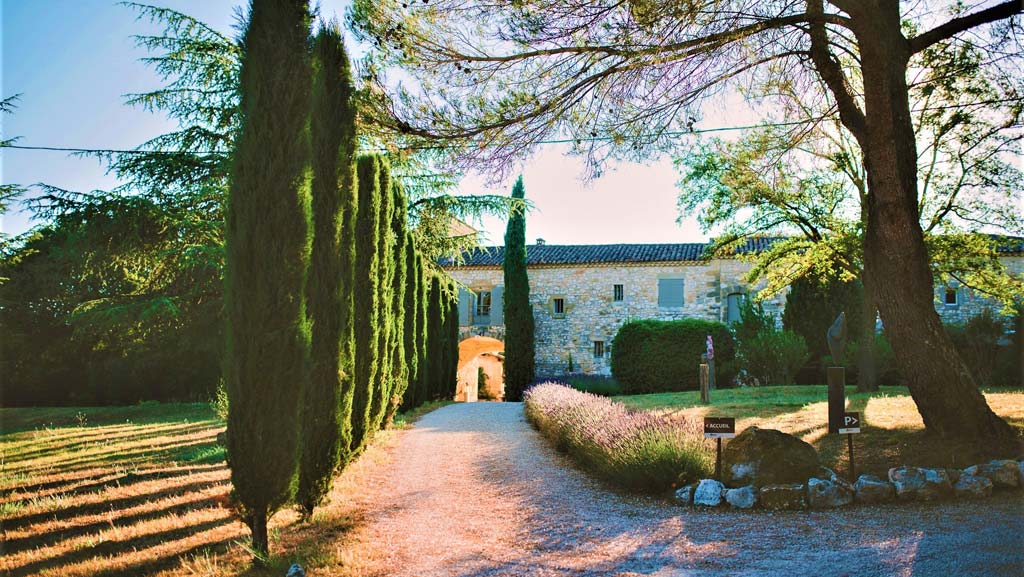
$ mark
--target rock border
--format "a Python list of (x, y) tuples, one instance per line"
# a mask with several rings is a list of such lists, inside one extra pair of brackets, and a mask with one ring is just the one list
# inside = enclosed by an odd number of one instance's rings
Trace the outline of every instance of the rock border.
[(757, 507), (767, 510), (819, 510), (839, 508), (853, 504), (876, 504), (951, 499), (973, 499), (990, 497), (997, 490), (1024, 490), (1024, 460), (1003, 459), (959, 469), (943, 469), (906, 466), (890, 468), (887, 481), (872, 475), (860, 475), (853, 485), (827, 467), (822, 467), (816, 477), (811, 477), (803, 484), (727, 487), (718, 480), (704, 479), (676, 490), (674, 496), (677, 504), (710, 510), (723, 507), (727, 503), (731, 509), (751, 509)]

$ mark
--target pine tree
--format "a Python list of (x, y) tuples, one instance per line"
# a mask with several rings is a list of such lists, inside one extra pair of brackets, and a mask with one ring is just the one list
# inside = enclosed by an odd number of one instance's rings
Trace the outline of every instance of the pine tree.
[(415, 394), (416, 382), (418, 378), (419, 355), (418, 350), (418, 301), (421, 288), (421, 276), (417, 268), (416, 250), (411, 234), (407, 234), (405, 245), (406, 281), (405, 285), (404, 306), (403, 350), (405, 361), (406, 373), (402, 390), (395, 393), (401, 398), (401, 410), (407, 410), (410, 406), (410, 400)]
[[(504, 270), (505, 288), (503, 310), (506, 328), (505, 375), (506, 401), (521, 401), (524, 389), (532, 383), (535, 377), (534, 319), (529, 299), (529, 285), (525, 239), (525, 209), (517, 207), (509, 216), (505, 237)], [(511, 194), (513, 199), (524, 199), (525, 195), (522, 177), (518, 177)]]
[(381, 320), (379, 300), (381, 279), (380, 270), (380, 221), (381, 203), (380, 175), (384, 167), (383, 158), (379, 155), (363, 155), (357, 159), (358, 207), (355, 221), (356, 247), (354, 268), (355, 272), (355, 282), (360, 284), (360, 289), (354, 291), (353, 301), (354, 363), (354, 390), (351, 421), (352, 425), (351, 452), (359, 452), (372, 432), (372, 421), (371, 408), (377, 385), (380, 338), (378, 331)]
[(226, 383), (229, 400), (227, 451), (235, 497), (252, 532), (253, 548), (259, 560), (268, 554), (267, 522), (270, 516), (293, 497), (296, 482), (299, 433), (299, 408), (309, 343), (304, 300), (304, 284), (310, 256), (309, 229), (309, 150), (308, 117), (312, 71), (307, 47), (310, 25), (309, 2), (298, 0), (253, 0), (243, 39), (244, 51), (240, 82), (242, 124), (235, 151), (227, 216), (225, 300), (228, 332), (225, 362)]
[(390, 172), (390, 166), (386, 159), (382, 157), (382, 169), (379, 174), (379, 188), (381, 196), (381, 209), (379, 213), (378, 227), (379, 231), (378, 250), (380, 277), (378, 286), (379, 294), (380, 317), (378, 331), (378, 366), (371, 406), (371, 434), (379, 430), (382, 424), (393, 383), (392, 365), (393, 361), (394, 304), (394, 286), (395, 269), (394, 246), (396, 242), (393, 224), (395, 206), (393, 192), (393, 182)]
[(399, 184), (396, 180), (392, 185), (393, 208), (392, 228), (396, 241), (393, 252), (394, 274), (392, 285), (393, 309), (392, 315), (393, 323), (391, 344), (392, 348), (392, 377), (391, 388), (385, 402), (384, 427), (391, 422), (397, 410), (407, 385), (408, 373), (405, 344), (407, 273), (406, 247), (411, 241), (407, 228), (407, 218), (406, 197)]
[(351, 435), (350, 424), (352, 381), (347, 372), (350, 323), (352, 273), (351, 264), (352, 236), (343, 234), (344, 212), (353, 209), (352, 175), (355, 147), (355, 114), (351, 74), (340, 31), (335, 27), (321, 27), (315, 42), (314, 53), (317, 70), (314, 83), (311, 116), (312, 166), (313, 171), (312, 194), (314, 233), (307, 290), (308, 312), (311, 323), (311, 362), (309, 379), (304, 389), (299, 485), (296, 499), (306, 516), (310, 515), (328, 493), (335, 473), (347, 454)]

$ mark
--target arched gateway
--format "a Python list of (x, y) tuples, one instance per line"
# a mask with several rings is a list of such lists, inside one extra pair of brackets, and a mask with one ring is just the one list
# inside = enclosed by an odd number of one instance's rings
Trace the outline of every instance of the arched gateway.
[(462, 402), (472, 402), (480, 400), (502, 400), (504, 396), (504, 341), (487, 336), (470, 336), (459, 343), (458, 379), (455, 400)]

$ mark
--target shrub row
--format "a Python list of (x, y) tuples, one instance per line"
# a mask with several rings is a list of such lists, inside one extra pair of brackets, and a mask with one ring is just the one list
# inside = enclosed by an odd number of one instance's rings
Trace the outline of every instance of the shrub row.
[(692, 390), (699, 390), (699, 376), (698, 365), (706, 347), (706, 339), (709, 335), (713, 338), (717, 371), (716, 382), (727, 383), (733, 378), (724, 368), (732, 366), (735, 355), (735, 345), (733, 336), (727, 326), (721, 323), (694, 319), (683, 319), (674, 321), (638, 320), (625, 323), (619, 330), (614, 339), (611, 353), (611, 368), (615, 380), (622, 385), (626, 394)]
[(706, 476), (711, 469), (712, 451), (704, 442), (701, 428), (697, 423), (677, 417), (672, 418), (641, 411), (632, 411), (610, 399), (578, 391), (564, 385), (545, 383), (530, 388), (524, 396), (526, 417), (530, 423), (559, 450), (567, 452), (580, 464), (613, 484), (632, 490), (650, 492), (667, 491)]

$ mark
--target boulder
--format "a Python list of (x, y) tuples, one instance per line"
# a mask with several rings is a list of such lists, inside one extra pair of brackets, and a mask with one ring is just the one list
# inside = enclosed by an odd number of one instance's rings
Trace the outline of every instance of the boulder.
[(293, 563), (284, 577), (305, 577), (305, 573), (301, 565), (297, 563)]
[(897, 498), (901, 500), (920, 500), (925, 501), (938, 499), (952, 494), (953, 490), (949, 477), (945, 470), (910, 467), (901, 467), (889, 469), (889, 479), (895, 486)]
[(893, 484), (883, 480), (875, 476), (866, 474), (860, 476), (854, 485), (855, 494), (855, 498), (857, 502), (866, 504), (890, 502), (896, 498), (895, 488)]
[(674, 494), (676, 502), (682, 505), (693, 505), (693, 495), (696, 485), (690, 484), (676, 490)]
[(726, 485), (737, 487), (748, 485), (760, 486), (803, 483), (818, 472), (820, 465), (817, 453), (812, 446), (796, 437), (773, 429), (762, 429), (755, 426), (747, 428), (728, 443), (722, 453), (723, 471), (723, 480)]
[(711, 479), (703, 479), (698, 484), (693, 496), (693, 501), (694, 505), (713, 507), (718, 506), (722, 501), (722, 497), (725, 487), (721, 482)]
[(842, 485), (826, 479), (810, 478), (807, 484), (807, 500), (810, 507), (816, 509), (834, 508), (844, 506), (852, 503), (854, 495), (854, 491), (847, 486)]
[(971, 466), (964, 470), (964, 474), (969, 475), (985, 477), (991, 481), (995, 487), (1002, 488), (1017, 488), (1020, 484), (1020, 469), (1018, 461), (1008, 460), (994, 460), (989, 463)]
[(954, 486), (955, 495), (958, 497), (986, 497), (990, 496), (993, 490), (993, 483), (989, 478), (968, 474), (962, 474)]
[(732, 507), (742, 509), (748, 509), (754, 507), (757, 502), (757, 491), (751, 484), (740, 488), (728, 489), (725, 494), (725, 499)]
[(805, 496), (806, 492), (804, 484), (781, 484), (764, 486), (760, 488), (758, 499), (763, 508), (775, 510), (788, 510), (805, 509), (807, 505)]

